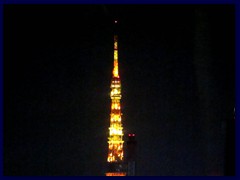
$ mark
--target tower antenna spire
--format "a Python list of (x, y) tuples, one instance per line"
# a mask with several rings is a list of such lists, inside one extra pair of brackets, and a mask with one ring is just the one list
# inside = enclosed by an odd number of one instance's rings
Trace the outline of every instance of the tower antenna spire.
[(114, 33), (114, 61), (113, 76), (115, 77), (119, 77), (118, 66), (118, 36), (116, 30), (116, 28), (117, 20), (114, 20), (114, 26), (115, 24)]

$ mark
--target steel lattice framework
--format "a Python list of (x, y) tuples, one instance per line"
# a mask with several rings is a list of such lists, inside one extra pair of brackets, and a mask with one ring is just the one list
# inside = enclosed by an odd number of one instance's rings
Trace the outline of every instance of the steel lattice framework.
[(123, 145), (124, 141), (123, 140), (123, 132), (121, 107), (120, 101), (121, 99), (121, 83), (118, 68), (118, 36), (114, 34), (114, 62), (113, 73), (112, 77), (110, 99), (111, 97), (111, 103), (110, 124), (109, 130), (108, 145), (108, 154), (107, 161), (112, 167), (110, 171), (108, 168), (108, 173), (105, 174), (108, 176), (125, 176), (126, 174), (123, 170), (123, 156), (124, 158)]

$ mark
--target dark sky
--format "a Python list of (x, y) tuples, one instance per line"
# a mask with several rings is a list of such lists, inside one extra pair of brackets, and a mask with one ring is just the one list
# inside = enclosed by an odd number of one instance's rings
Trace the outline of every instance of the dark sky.
[(235, 96), (234, 17), (234, 6), (224, 5), (191, 6), (186, 5), (52, 5), (4, 5), (4, 12), (4, 175), (104, 175), (107, 156), (107, 142), (110, 107), (110, 86), (113, 62), (113, 19), (118, 18), (119, 52), (119, 61), (120, 75), (122, 82), (122, 105), (124, 133), (136, 132), (137, 145), (137, 161), (136, 171), (137, 175), (227, 175), (232, 174), (225, 167), (234, 167), (231, 160), (234, 156), (233, 147), (233, 109), (235, 105)]

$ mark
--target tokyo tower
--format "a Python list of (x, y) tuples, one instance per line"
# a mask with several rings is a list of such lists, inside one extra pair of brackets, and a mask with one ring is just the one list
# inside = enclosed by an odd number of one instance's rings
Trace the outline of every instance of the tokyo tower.
[[(108, 141), (108, 146), (107, 169), (106, 176), (126, 176), (126, 172), (123, 157), (124, 157), (123, 144), (124, 143), (123, 138), (123, 129), (121, 115), (122, 117), (120, 101), (121, 99), (121, 83), (118, 68), (118, 36), (114, 34), (114, 60), (111, 85), (110, 87), (111, 89), (110, 97), (111, 99), (111, 104), (110, 123)], [(115, 21), (115, 26), (117, 23), (117, 21)]]

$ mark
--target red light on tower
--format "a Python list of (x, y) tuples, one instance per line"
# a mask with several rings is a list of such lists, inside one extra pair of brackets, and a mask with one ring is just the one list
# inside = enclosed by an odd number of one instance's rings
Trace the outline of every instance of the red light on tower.
[(114, 21), (116, 25), (117, 21), (117, 20)]
[(134, 137), (136, 135), (134, 134), (128, 134), (129, 137)]

